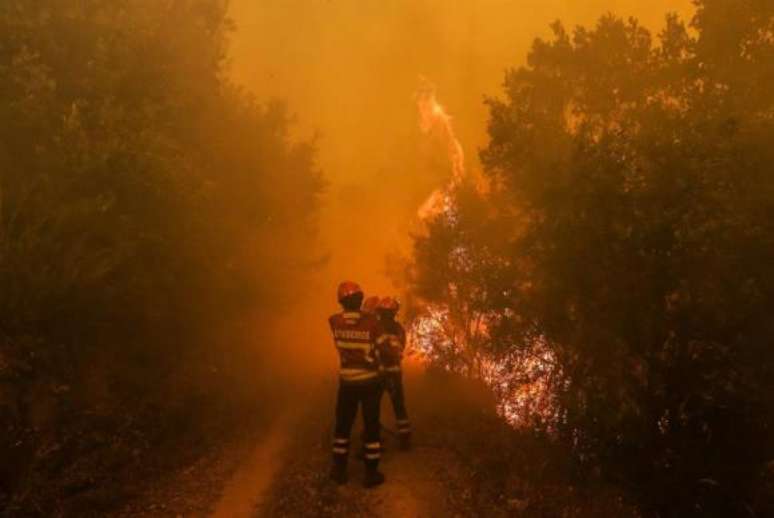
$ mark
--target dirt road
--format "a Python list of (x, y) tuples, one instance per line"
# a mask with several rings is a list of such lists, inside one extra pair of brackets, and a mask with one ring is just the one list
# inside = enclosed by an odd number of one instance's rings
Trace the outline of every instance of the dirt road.
[(401, 452), (394, 455), (387, 455), (382, 470), (389, 475), (387, 483), (377, 491), (367, 492), (367, 498), (375, 516), (386, 517), (429, 517), (454, 516), (446, 501), (446, 489), (443, 483), (444, 475), (455, 463), (451, 455), (423, 446), (418, 446), (413, 451), (405, 453)]
[[(306, 516), (432, 517), (461, 515), (455, 507), (459, 499), (451, 495), (468, 485), (455, 453), (439, 446), (433, 435), (433, 430), (438, 428), (436, 413), (440, 406), (435, 397), (428, 397), (423, 373), (416, 369), (406, 374), (406, 385), (409, 407), (414, 429), (415, 445), (409, 452), (399, 451), (394, 431), (394, 417), (387, 397), (383, 399), (382, 411), (384, 455), (380, 468), (388, 479), (383, 486), (369, 490), (362, 488), (363, 464), (351, 457), (349, 468), (350, 482), (340, 488), (328, 482), (327, 475), (330, 466), (330, 452), (334, 387), (332, 383), (320, 389), (319, 393), (325, 402), (320, 403), (298, 423), (282, 460), (283, 467), (276, 473), (270, 493), (254, 516), (280, 517), (291, 516)], [(360, 426), (358, 422), (353, 433), (353, 443), (357, 448)], [(425, 393), (421, 398), (411, 396)]]
[(263, 505), (275, 475), (281, 463), (281, 459), (287, 454), (285, 450), (291, 430), (299, 417), (297, 413), (288, 413), (278, 418), (272, 425), (264, 437), (246, 457), (232, 476), (225, 484), (220, 497), (212, 513), (212, 518), (249, 518), (255, 515), (256, 509), (260, 509)]
[[(175, 475), (119, 515), (148, 517), (169, 516), (232, 518), (316, 516), (422, 517), (455, 516), (449, 496), (455, 487), (465, 487), (455, 454), (433, 445), (431, 432), (433, 425), (433, 404), (410, 407), (415, 431), (415, 446), (408, 452), (398, 451), (396, 438), (392, 432), (394, 419), (386, 397), (383, 403), (383, 414), (385, 451), (381, 468), (388, 478), (382, 487), (367, 490), (362, 487), (363, 465), (352, 457), (350, 464), (350, 482), (343, 486), (335, 486), (327, 478), (330, 462), (332, 415), (335, 382), (331, 380), (314, 387), (294, 410), (278, 417), (268, 428), (256, 433), (253, 439), (224, 447), (223, 451), (213, 458), (205, 459)], [(406, 378), (410, 405), (412, 394), (422, 390), (422, 374), (414, 371)], [(356, 445), (360, 429), (359, 422), (352, 434)]]

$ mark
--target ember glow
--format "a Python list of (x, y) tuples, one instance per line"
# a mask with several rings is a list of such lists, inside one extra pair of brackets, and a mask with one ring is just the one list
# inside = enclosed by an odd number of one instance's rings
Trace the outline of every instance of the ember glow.
[(539, 424), (547, 430), (553, 430), (560, 417), (557, 412), (555, 383), (558, 383), (561, 377), (556, 366), (555, 359), (547, 345), (539, 340), (529, 346), (527, 351), (510, 353), (506, 358), (493, 359), (484, 359), (482, 377), (495, 394), (498, 404), (498, 412), (514, 426), (534, 425)]
[(555, 398), (556, 394), (555, 385), (561, 377), (551, 351), (538, 339), (523, 350), (513, 349), (506, 355), (486, 355), (465, 341), (467, 335), (478, 344), (491, 340), (485, 324), (479, 320), (473, 333), (466, 333), (453, 316), (449, 308), (439, 304), (427, 304), (422, 309), (421, 315), (415, 319), (410, 329), (411, 345), (416, 355), (425, 362), (431, 363), (448, 371), (484, 381), (496, 396), (498, 413), (515, 427), (539, 424), (549, 430), (553, 428), (559, 417), (556, 412)]

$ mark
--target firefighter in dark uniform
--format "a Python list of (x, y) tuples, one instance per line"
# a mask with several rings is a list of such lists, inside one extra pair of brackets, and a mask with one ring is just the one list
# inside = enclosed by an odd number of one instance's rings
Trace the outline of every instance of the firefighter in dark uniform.
[(364, 426), (364, 457), (366, 472), (364, 483), (367, 488), (384, 483), (384, 476), (378, 469), (381, 453), (380, 430), (380, 412), (381, 382), (375, 342), (380, 333), (378, 321), (375, 316), (360, 312), (364, 294), (359, 286), (352, 282), (343, 282), (338, 289), (338, 300), (344, 310), (330, 317), (329, 323), (340, 359), (340, 379), (336, 407), (336, 423), (334, 437), (332, 479), (340, 484), (346, 483), (351, 430), (360, 405), (362, 411)]
[(370, 296), (366, 298), (362, 305), (361, 311), (373, 315), (377, 316), (376, 310), (381, 301), (381, 298), (377, 296)]
[[(377, 318), (378, 320), (377, 308), (381, 301), (381, 297), (374, 295), (365, 297), (361, 307), (361, 312)], [(365, 453), (364, 446), (366, 442), (364, 438), (364, 432), (361, 432), (361, 446), (355, 458), (364, 459)], [(382, 447), (382, 452), (385, 450)]]
[(392, 402), (395, 415), (400, 446), (403, 449), (409, 449), (411, 440), (411, 428), (406, 408), (402, 380), (401, 364), (406, 344), (406, 334), (402, 325), (395, 319), (400, 306), (397, 300), (389, 296), (380, 301), (377, 311), (380, 322), (380, 334), (377, 339), (377, 349), (381, 363), (383, 387), (388, 393)]

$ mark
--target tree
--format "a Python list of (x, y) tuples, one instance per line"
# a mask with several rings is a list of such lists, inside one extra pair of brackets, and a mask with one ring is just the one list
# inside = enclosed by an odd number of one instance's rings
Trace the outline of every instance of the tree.
[[(480, 155), (492, 187), (488, 196), (502, 230), (497, 254), (496, 287), (481, 288), (475, 303), (498, 324), (481, 349), (522, 350), (525, 344), (543, 343), (548, 347), (561, 380), (550, 384), (556, 395), (558, 438), (574, 449), (580, 467), (597, 468), (639, 497), (646, 512), (666, 516), (743, 514), (763, 464), (773, 453), (770, 429), (774, 423), (772, 328), (766, 315), (774, 298), (774, 232), (770, 216), (774, 208), (771, 141), (774, 131), (770, 78), (774, 70), (773, 5), (769, 2), (699, 1), (691, 33), (678, 18), (670, 15), (657, 45), (637, 21), (606, 16), (592, 29), (578, 28), (571, 35), (557, 22), (552, 41), (535, 41), (526, 66), (506, 73), (504, 100), (490, 99), (490, 142)], [(419, 248), (443, 249), (447, 236), (433, 226)], [(451, 272), (436, 284), (455, 283), (467, 272)], [(425, 264), (427, 255), (418, 254), (415, 261)]]
[[(219, 383), (230, 384), (232, 394), (239, 379), (253, 379), (256, 359), (244, 361), (251, 349), (225, 333), (228, 328), (292, 303), (309, 268), (298, 258), (313, 250), (322, 180), (312, 142), (295, 142), (289, 137), (290, 117), (282, 103), (259, 104), (225, 78), (226, 39), (231, 26), (223, 0), (10, 0), (0, 5), (0, 222), (0, 396), (0, 423), (14, 440), (4, 441), (0, 457), (21, 459), (0, 482), (0, 500), (11, 484), (23, 483), (25, 468), (43, 469), (52, 459), (32, 456), (46, 437), (64, 442), (69, 430), (62, 423), (78, 424), (98, 412), (114, 419), (114, 424), (149, 415), (149, 408), (187, 415), (200, 410), (203, 395), (211, 394)], [(40, 422), (32, 423), (35, 406), (53, 410)], [(36, 394), (55, 394), (53, 404), (38, 401)], [(231, 343), (229, 351), (212, 344)], [(66, 453), (78, 458), (77, 447)], [(154, 427), (152, 418), (141, 426)]]

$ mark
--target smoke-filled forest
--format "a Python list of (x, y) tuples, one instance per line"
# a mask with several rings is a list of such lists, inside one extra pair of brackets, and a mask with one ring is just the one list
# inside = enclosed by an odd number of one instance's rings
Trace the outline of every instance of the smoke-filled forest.
[(0, 11), (0, 515), (16, 517), (260, 517), (331, 516), (589, 518), (774, 517), (774, 89), (774, 0), (508, 0), (3, 0)]

